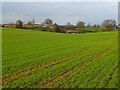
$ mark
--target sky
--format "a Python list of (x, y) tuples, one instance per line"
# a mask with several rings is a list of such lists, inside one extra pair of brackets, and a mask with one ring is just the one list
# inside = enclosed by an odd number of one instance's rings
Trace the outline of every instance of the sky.
[(118, 21), (118, 2), (10, 2), (4, 1), (2, 4), (2, 23), (11, 23), (11, 22), (15, 23), (17, 19), (18, 21), (19, 19), (26, 23), (34, 18), (35, 18), (35, 22), (39, 24), (39, 23), (44, 22), (44, 20), (48, 18), (52, 19), (54, 23), (56, 23), (60, 25), (63, 25), (69, 22), (74, 25), (80, 20), (80, 21), (84, 21), (87, 25), (88, 23), (95, 24), (100, 24), (106, 19), (116, 19), (114, 20)]
[(118, 4), (118, 24), (120, 24), (120, 1)]
[(0, 0), (3, 2), (118, 2), (120, 0)]

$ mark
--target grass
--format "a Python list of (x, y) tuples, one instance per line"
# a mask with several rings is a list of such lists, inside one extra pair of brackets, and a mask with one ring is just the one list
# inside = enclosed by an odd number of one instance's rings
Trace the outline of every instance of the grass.
[(2, 28), (0, 28), (0, 89), (2, 89)]
[(3, 87), (10, 88), (17, 88), (15, 87), (24, 88), (118, 88), (118, 72), (117, 74), (118, 68), (118, 32), (116, 31), (110, 32), (106, 32), (79, 34), (75, 34), (77, 35), (59, 33), (45, 32), (30, 30), (17, 29), (9, 28), (3, 28), (2, 33), (3, 40), (2, 45), (3, 45), (2, 50), (2, 57), (3, 55), (2, 63)]

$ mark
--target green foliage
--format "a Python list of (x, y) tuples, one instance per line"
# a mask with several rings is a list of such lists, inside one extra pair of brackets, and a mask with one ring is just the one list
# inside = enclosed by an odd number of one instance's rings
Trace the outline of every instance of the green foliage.
[(87, 33), (88, 32), (100, 32), (104, 31), (104, 27), (92, 26), (94, 27), (89, 27), (77, 28), (77, 30), (83, 30)]
[(113, 27), (111, 26), (105, 26), (103, 31), (113, 31)]
[(61, 28), (57, 25), (54, 26), (55, 32), (61, 32)]
[(117, 88), (118, 86), (118, 73), (117, 75), (118, 65), (118, 33), (117, 31), (109, 32), (90, 33), (82, 34), (74, 34), (76, 35), (59, 33), (45, 32), (31, 30), (3, 28), (3, 40), (2, 65), (3, 65), (2, 69), (3, 87), (9, 88), (13, 88), (17, 87), (22, 88), (104, 88), (109, 88), (107, 87), (113, 88)]

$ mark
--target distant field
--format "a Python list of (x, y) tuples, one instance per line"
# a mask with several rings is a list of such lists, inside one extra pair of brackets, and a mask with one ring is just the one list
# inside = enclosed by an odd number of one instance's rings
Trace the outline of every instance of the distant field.
[(106, 32), (79, 34), (65, 34), (59, 33), (45, 32), (30, 30), (17, 29), (3, 28), (2, 32), (3, 38), (3, 50), (2, 54), (3, 56), (2, 65), (3, 73), (2, 71), (3, 79), (3, 87), (7, 87), (11, 88), (15, 87), (26, 88), (104, 88), (118, 88), (118, 33), (117, 31), (111, 32)]

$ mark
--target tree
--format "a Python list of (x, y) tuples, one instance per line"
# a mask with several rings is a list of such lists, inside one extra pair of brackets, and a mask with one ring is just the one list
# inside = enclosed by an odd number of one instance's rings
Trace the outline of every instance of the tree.
[(34, 23), (32, 21), (28, 21), (28, 23), (26, 24), (32, 25)]
[(50, 25), (54, 24), (53, 23), (53, 21), (52, 20), (48, 18), (48, 19), (45, 20), (45, 24)]
[(41, 22), (43, 23), (39, 24), (38, 28), (42, 29), (40, 28), (44, 27), (45, 23), (46, 22)]
[(103, 21), (102, 26), (106, 27), (105, 28), (105, 31), (111, 31), (115, 26), (116, 28), (116, 21), (112, 19), (107, 19)]
[(88, 22), (87, 27), (91, 27), (91, 23), (89, 23)]
[(14, 27), (14, 23), (13, 22), (9, 22), (11, 23), (8, 23), (8, 27), (12, 27), (10, 28)]
[(33, 22), (32, 21), (28, 21), (28, 23), (27, 23), (29, 28), (32, 28), (33, 26)]
[(99, 25), (94, 24), (93, 27), (94, 32), (98, 31), (98, 27), (97, 26)]
[(85, 26), (85, 23), (81, 21), (79, 21), (76, 25), (76, 27), (81, 28)]
[(100, 25), (97, 25), (97, 27), (100, 27)]
[(64, 28), (69, 30), (73, 29), (73, 25), (72, 24), (68, 22), (65, 26), (66, 27)]
[(52, 27), (51, 29), (50, 26), (45, 24), (45, 22), (42, 22), (38, 27), (40, 30), (45, 31), (53, 31)]
[(21, 20), (17, 20), (15, 24), (16, 28), (22, 28), (22, 21)]
[(116, 21), (111, 19), (106, 19), (108, 20), (104, 20), (102, 24), (102, 26), (109, 26), (107, 27), (111, 26), (109, 27), (115, 27), (116, 25)]
[(43, 31), (48, 31), (46, 29), (48, 28), (46, 27), (45, 26), (45, 22), (41, 22), (43, 23), (39, 24), (38, 28)]
[(94, 23), (93, 27), (97, 27), (96, 23), (95, 25)]
[(54, 26), (55, 32), (60, 32), (61, 30), (61, 28), (59, 27), (60, 26), (55, 23)]

